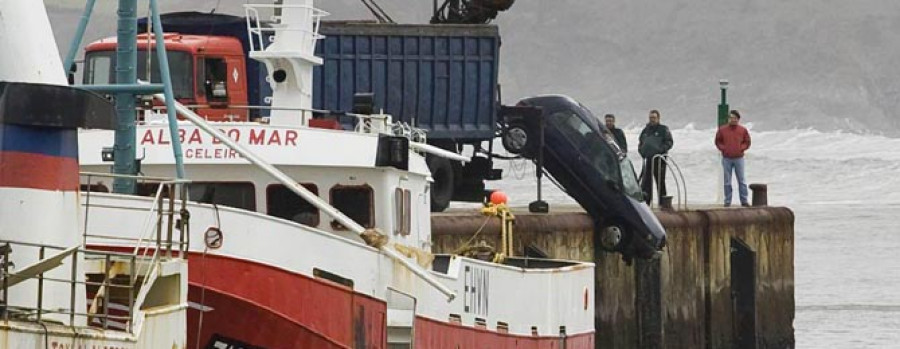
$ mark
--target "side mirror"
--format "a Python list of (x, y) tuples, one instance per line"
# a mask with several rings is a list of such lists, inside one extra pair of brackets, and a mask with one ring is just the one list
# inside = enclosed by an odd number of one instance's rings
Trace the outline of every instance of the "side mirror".
[(67, 73), (67, 80), (70, 86), (75, 84), (75, 76), (78, 70), (77, 64), (73, 62), (69, 68), (68, 72)]

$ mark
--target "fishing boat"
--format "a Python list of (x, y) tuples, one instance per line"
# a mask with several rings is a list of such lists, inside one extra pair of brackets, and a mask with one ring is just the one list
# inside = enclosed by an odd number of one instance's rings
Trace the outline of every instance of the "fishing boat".
[[(325, 13), (315, 8), (311, 0), (285, 0), (275, 5), (248, 5), (248, 35), (254, 44), (249, 56), (265, 64), (273, 92), (269, 117), (259, 122), (206, 121), (204, 116), (169, 99), (161, 111), (165, 94), (155, 94), (155, 107), (139, 114), (132, 145), (140, 160), (140, 176), (112, 178), (109, 173), (122, 140), (111, 130), (82, 130), (79, 134), (82, 204), (91, 217), (84, 224), (93, 248), (113, 252), (133, 251), (141, 231), (123, 228), (135, 226), (149, 210), (173, 215), (167, 233), (184, 237), (188, 247), (171, 254), (188, 260), (188, 312), (186, 328), (188, 348), (594, 348), (594, 267), (591, 263), (515, 256), (512, 252), (514, 234), (504, 229), (505, 248), (477, 249), (479, 253), (436, 254), (431, 251), (430, 194), (432, 179), (425, 160), (426, 154), (461, 161), (466, 159), (426, 144), (427, 134), (375, 110), (343, 114), (356, 119), (354, 129), (343, 129), (336, 121), (315, 117), (311, 107), (312, 69), (323, 61), (314, 55), (319, 19)], [(500, 219), (509, 227), (511, 217), (503, 202), (488, 205), (485, 219)], [(273, 13), (271, 24), (261, 26), (259, 13)], [(191, 182), (182, 189), (165, 184)], [(177, 112), (178, 120), (161, 113)], [(167, 36), (161, 30), (151, 37)], [(181, 171), (184, 178), (170, 179)]]
[[(178, 237), (165, 239), (145, 238), (128, 251), (116, 252), (92, 249), (82, 223), (93, 217), (81, 212), (78, 165), (78, 128), (110, 129), (114, 123), (113, 106), (100, 95), (68, 86), (62, 63), (55, 49), (55, 42), (43, 1), (0, 1), (0, 62), (0, 163), (0, 323), (0, 348), (182, 348), (186, 346), (187, 288), (187, 262), (180, 257), (183, 245)], [(158, 211), (144, 210), (136, 213), (144, 216), (146, 225), (129, 224), (118, 227), (121, 234), (139, 236), (163, 228), (163, 222), (171, 222), (172, 217)]]

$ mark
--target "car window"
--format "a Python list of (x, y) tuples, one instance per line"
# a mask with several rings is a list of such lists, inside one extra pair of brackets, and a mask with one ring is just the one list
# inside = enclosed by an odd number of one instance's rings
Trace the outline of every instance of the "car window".
[(571, 142), (576, 148), (580, 148), (584, 141), (586, 135), (591, 131), (589, 126), (583, 123), (577, 115), (570, 111), (560, 111), (550, 115), (548, 122), (549, 124), (559, 130), (562, 135)]
[(633, 165), (629, 159), (626, 157), (620, 161), (620, 167), (624, 193), (638, 201), (643, 201), (643, 194), (638, 182), (636, 174), (635, 174)]
[(605, 180), (613, 180), (620, 183), (619, 166), (617, 152), (612, 148), (608, 144), (611, 139), (614, 142), (610, 136), (597, 133), (576, 114), (571, 111), (560, 111), (552, 114), (547, 122), (557, 128), (563, 136), (569, 140), (575, 148), (579, 150), (583, 159), (597, 171), (598, 171)]
[(604, 138), (599, 133), (591, 132), (585, 135), (585, 140), (584, 145), (581, 149), (583, 155), (586, 159), (594, 168), (600, 172), (604, 179), (620, 182), (620, 171), (617, 154), (612, 149)]

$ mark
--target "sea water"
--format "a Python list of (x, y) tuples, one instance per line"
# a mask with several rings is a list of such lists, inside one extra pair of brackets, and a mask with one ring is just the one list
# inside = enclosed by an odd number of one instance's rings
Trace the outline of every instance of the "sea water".
[[(900, 189), (900, 139), (838, 132), (826, 133), (813, 130), (754, 131), (751, 126), (752, 145), (745, 157), (747, 182), (767, 184), (769, 205), (790, 207), (795, 212), (795, 285), (796, 315), (794, 326), (798, 348), (898, 348), (900, 340)], [(715, 129), (699, 129), (689, 126), (673, 131), (674, 147), (670, 154), (679, 165), (685, 178), (687, 199), (689, 204), (716, 204), (720, 196), (720, 159), (713, 143)], [(523, 160), (498, 163), (505, 172), (505, 179), (489, 186), (508, 192), (512, 205), (524, 205), (535, 199), (534, 166)], [(567, 195), (544, 180), (544, 199), (552, 204), (575, 204)], [(636, 151), (639, 129), (627, 129), (629, 153), (639, 175), (640, 159)], [(675, 196), (675, 185), (669, 175), (669, 194)]]

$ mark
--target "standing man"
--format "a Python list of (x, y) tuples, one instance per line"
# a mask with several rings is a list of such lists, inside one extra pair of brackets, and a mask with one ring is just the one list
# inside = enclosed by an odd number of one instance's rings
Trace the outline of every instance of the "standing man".
[(611, 132), (615, 139), (616, 143), (622, 151), (622, 152), (627, 153), (627, 144), (625, 136), (623, 130), (615, 127), (615, 116), (612, 114), (605, 114), (605, 125), (607, 129)]
[(649, 122), (642, 131), (639, 138), (639, 152), (644, 160), (641, 178), (641, 186), (642, 190), (647, 196), (644, 201), (649, 205), (652, 200), (652, 178), (656, 179), (659, 198), (666, 196), (665, 176), (666, 168), (666, 163), (659, 157), (653, 158), (657, 155), (666, 155), (673, 145), (673, 140), (670, 132), (667, 126), (660, 124), (660, 113), (656, 110), (651, 110), (649, 114)]
[(751, 140), (748, 130), (739, 124), (741, 117), (740, 113), (736, 110), (731, 110), (729, 114), (729, 123), (718, 129), (715, 139), (715, 144), (722, 154), (722, 162), (724, 173), (724, 186), (725, 200), (724, 204), (726, 208), (731, 205), (732, 193), (731, 175), (733, 170), (737, 177), (740, 201), (742, 206), (749, 206), (748, 199), (748, 191), (744, 175), (744, 161), (743, 157), (745, 152), (751, 145)]

